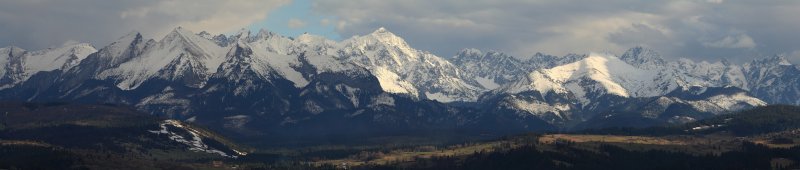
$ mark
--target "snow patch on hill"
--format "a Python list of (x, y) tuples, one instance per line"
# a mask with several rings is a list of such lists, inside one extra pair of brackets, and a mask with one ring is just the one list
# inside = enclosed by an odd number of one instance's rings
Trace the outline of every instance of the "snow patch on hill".
[[(232, 149), (235, 155), (226, 153), (217, 149), (210, 147), (203, 142), (202, 137), (199, 132), (191, 128), (185, 126), (177, 120), (166, 120), (160, 124), (160, 130), (156, 130), (148, 131), (152, 133), (167, 135), (171, 140), (187, 145), (191, 151), (210, 153), (211, 154), (215, 154), (226, 157), (235, 158), (242, 155), (246, 155), (246, 153)], [(182, 129), (189, 133), (192, 137), (188, 138), (181, 135), (176, 132), (169, 131), (168, 126), (171, 126)]]

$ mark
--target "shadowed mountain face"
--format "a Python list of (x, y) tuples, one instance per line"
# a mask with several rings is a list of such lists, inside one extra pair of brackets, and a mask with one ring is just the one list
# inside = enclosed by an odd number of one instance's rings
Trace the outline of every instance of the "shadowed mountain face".
[[(400, 37), (382, 28), (364, 36), (358, 36), (338, 42), (307, 34), (291, 38), (264, 31), (251, 35), (248, 31), (227, 37), (196, 34), (181, 28), (177, 28), (161, 40), (145, 40), (137, 33), (127, 35), (98, 50), (84, 44), (73, 44), (57, 49), (31, 51), (10, 47), (0, 48), (0, 64), (4, 67), (0, 81), (0, 99), (7, 101), (91, 103), (110, 103), (128, 106), (138, 111), (203, 125), (235, 138), (280, 143), (318, 139), (335, 140), (357, 136), (377, 136), (431, 133), (504, 134), (526, 131), (540, 131), (622, 126), (644, 126), (683, 123), (751, 107), (779, 103), (799, 104), (800, 100), (797, 90), (797, 67), (778, 57), (756, 60), (743, 65), (736, 65), (724, 61), (713, 63), (686, 60), (666, 61), (652, 50), (636, 47), (618, 57), (610, 54), (566, 55), (562, 57), (539, 54), (526, 58), (517, 58), (500, 53), (465, 50), (452, 57), (443, 58), (414, 48)], [(45, 66), (40, 60), (53, 61)]]

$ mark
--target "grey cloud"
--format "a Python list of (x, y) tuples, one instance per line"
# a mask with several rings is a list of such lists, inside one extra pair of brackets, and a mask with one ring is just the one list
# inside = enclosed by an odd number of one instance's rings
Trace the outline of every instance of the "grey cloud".
[(490, 0), (461, 1), (391, 0), (384, 1), (354, 0), (345, 2), (334, 0), (315, 0), (314, 10), (320, 13), (334, 15), (339, 19), (337, 30), (344, 37), (366, 33), (383, 26), (403, 37), (417, 48), (430, 51), (443, 56), (453, 55), (461, 48), (473, 48), (501, 50), (519, 56), (530, 56), (536, 51), (560, 55), (570, 52), (583, 53), (592, 51), (620, 53), (632, 46), (642, 45), (657, 49), (667, 58), (687, 57), (699, 60), (718, 60), (723, 57), (733, 61), (747, 61), (754, 56), (778, 54), (792, 54), (800, 49), (800, 36), (796, 30), (800, 30), (800, 25), (795, 16), (800, 16), (800, 1), (784, 0), (771, 1), (717, 0), (688, 0), (666, 1), (626, 0), (594, 1), (544, 0), (533, 1), (523, 0), (494, 1)]
[(216, 33), (223, 33), (237, 30), (264, 19), (270, 10), (287, 3), (290, 0), (228, 0), (224, 1), (212, 0), (139, 0), (135, 1), (117, 0), (0, 0), (0, 39), (0, 46), (14, 45), (29, 49), (38, 49), (58, 45), (70, 40), (85, 42), (90, 42), (98, 46), (102, 46), (131, 31), (140, 31), (146, 36), (153, 38), (159, 38), (175, 27), (180, 26), (196, 31), (205, 30)]

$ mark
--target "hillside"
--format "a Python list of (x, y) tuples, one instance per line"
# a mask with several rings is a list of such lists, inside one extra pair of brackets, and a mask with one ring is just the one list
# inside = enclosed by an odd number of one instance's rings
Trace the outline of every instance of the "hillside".
[(572, 134), (530, 134), (506, 137), (494, 140), (479, 142), (470, 142), (454, 145), (434, 145), (375, 151), (365, 151), (346, 157), (326, 160), (312, 161), (319, 166), (353, 167), (367, 169), (542, 169), (729, 169), (790, 169), (800, 167), (800, 128), (797, 124), (800, 113), (800, 107), (783, 105), (761, 107), (686, 124), (645, 128), (617, 128), (583, 131)]
[(800, 107), (788, 105), (770, 105), (741, 111), (733, 113), (716, 116), (705, 119), (683, 124), (642, 127), (617, 127), (580, 130), (574, 132), (581, 134), (601, 134), (634, 135), (661, 136), (668, 135), (692, 135), (696, 134), (701, 135), (708, 134), (723, 133), (738, 136), (750, 136), (781, 132), (796, 129), (800, 129)]
[[(42, 169), (81, 168), (98, 169), (117, 168), (126, 169), (131, 168), (160, 167), (169, 169), (196, 164), (207, 166), (207, 161), (229, 159), (248, 154), (234, 143), (215, 133), (192, 125), (172, 120), (166, 120), (138, 112), (130, 108), (112, 105), (86, 105), (55, 103), (5, 103), (0, 103), (0, 125), (0, 155), (16, 155), (12, 157), (0, 157), (0, 169)], [(38, 164), (42, 162), (54, 162), (50, 164)]]
[(687, 124), (686, 126), (691, 127), (691, 131), (706, 133), (721, 132), (726, 131), (741, 136), (745, 136), (784, 131), (789, 130), (800, 129), (800, 107), (787, 105), (776, 105), (772, 106), (758, 107), (753, 109), (747, 110), (732, 114), (724, 115)]

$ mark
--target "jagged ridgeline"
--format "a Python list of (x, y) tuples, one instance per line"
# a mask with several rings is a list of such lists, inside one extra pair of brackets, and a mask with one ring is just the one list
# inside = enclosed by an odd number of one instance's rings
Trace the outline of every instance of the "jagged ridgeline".
[(769, 104), (800, 104), (800, 93), (797, 89), (800, 75), (798, 67), (778, 56), (759, 59), (741, 65), (728, 62), (697, 62), (686, 59), (668, 62), (652, 50), (640, 47), (632, 48), (620, 56), (609, 54), (574, 54), (563, 56), (538, 54), (528, 57), (514, 57), (498, 52), (483, 52), (469, 48), (451, 57), (441, 57), (428, 52), (415, 49), (400, 37), (383, 28), (366, 35), (335, 41), (318, 36), (305, 34), (295, 37), (285, 37), (263, 30), (253, 34), (245, 30), (230, 36), (213, 36), (205, 32), (197, 34), (182, 28), (177, 28), (160, 40), (146, 39), (139, 33), (131, 33), (97, 50), (89, 44), (67, 44), (62, 47), (35, 51), (28, 51), (15, 47), (0, 48), (0, 99), (8, 101), (91, 103), (111, 103), (129, 106), (139, 111), (203, 125), (237, 138), (280, 143), (292, 139), (302, 140), (322, 137), (356, 135), (401, 135), (422, 132), (452, 132), (504, 134), (525, 131), (561, 130), (619, 126), (646, 126), (683, 123), (747, 108)]

